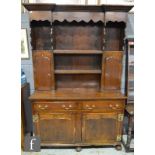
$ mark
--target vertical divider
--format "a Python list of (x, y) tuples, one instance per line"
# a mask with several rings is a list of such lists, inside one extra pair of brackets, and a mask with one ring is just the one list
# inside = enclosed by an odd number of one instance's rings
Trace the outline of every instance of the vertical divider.
[(101, 70), (101, 91), (105, 90), (104, 89), (104, 54), (106, 43), (106, 22), (105, 11), (104, 13), (104, 19), (103, 32), (103, 36), (102, 34), (103, 38), (102, 39), (103, 43), (102, 52), (103, 50), (102, 55), (102, 61), (101, 66), (102, 64), (101, 68), (102, 72)]
[(51, 45), (52, 43), (51, 50), (52, 50), (51, 53), (51, 72), (52, 76), (51, 74), (52, 78), (51, 77), (52, 81), (51, 80), (52, 84), (52, 90), (55, 90), (55, 80), (54, 67), (54, 56), (53, 51), (54, 49), (53, 44), (54, 40), (53, 27), (53, 11), (51, 11)]

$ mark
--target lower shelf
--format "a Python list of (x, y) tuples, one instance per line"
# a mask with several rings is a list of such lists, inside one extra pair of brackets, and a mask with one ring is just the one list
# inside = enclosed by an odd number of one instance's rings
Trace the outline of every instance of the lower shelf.
[(101, 70), (97, 70), (93, 69), (95, 70), (55, 70), (55, 74), (101, 74)]

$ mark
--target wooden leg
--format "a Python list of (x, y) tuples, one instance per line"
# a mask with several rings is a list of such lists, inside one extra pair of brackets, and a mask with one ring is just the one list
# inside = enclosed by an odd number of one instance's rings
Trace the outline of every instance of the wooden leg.
[(121, 143), (120, 145), (116, 145), (115, 148), (117, 151), (123, 150), (122, 149)]
[(77, 148), (76, 146), (76, 151), (79, 152), (83, 149), (79, 146)]

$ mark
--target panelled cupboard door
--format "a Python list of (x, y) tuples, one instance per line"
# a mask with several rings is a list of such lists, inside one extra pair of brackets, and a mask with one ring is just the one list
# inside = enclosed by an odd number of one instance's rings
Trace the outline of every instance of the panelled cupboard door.
[(119, 126), (117, 120), (117, 114), (115, 113), (110, 114), (102, 113), (86, 113), (84, 114), (83, 115), (83, 123), (82, 138), (84, 143), (101, 143), (99, 144), (106, 143), (111, 143), (116, 141), (119, 128)]
[(120, 90), (121, 86), (122, 67), (122, 62), (123, 52), (121, 51), (105, 51), (103, 54), (102, 67), (102, 71), (101, 86), (102, 90)]
[(67, 143), (74, 143), (75, 141), (75, 116), (74, 114), (56, 113), (44, 114), (46, 113), (42, 114), (34, 115), (34, 117), (38, 116), (38, 120), (36, 121), (34, 121), (35, 129), (35, 135), (36, 135), (40, 136), (41, 140), (41, 143), (58, 143), (62, 144)]
[(51, 64), (53, 60), (53, 56), (51, 52), (49, 51), (39, 51), (37, 52), (33, 52), (33, 62), (34, 76), (35, 86), (36, 90), (51, 90), (52, 88), (54, 79), (53, 74), (52, 64)]

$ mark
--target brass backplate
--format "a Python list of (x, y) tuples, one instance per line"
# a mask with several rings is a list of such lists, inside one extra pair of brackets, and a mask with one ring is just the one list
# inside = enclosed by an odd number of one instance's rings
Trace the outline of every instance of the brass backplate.
[(36, 113), (34, 116), (33, 114), (33, 122), (38, 122), (39, 117)]
[(118, 121), (123, 121), (124, 115), (125, 114), (118, 114)]
[(120, 141), (121, 141), (121, 135), (117, 135), (117, 139), (115, 140)]

